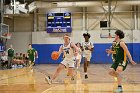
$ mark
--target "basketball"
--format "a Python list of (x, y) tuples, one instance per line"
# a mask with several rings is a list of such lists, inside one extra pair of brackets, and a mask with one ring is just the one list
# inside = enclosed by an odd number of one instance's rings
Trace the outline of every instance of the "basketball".
[(59, 57), (59, 53), (57, 51), (53, 51), (51, 55), (51, 57), (53, 60), (57, 60)]

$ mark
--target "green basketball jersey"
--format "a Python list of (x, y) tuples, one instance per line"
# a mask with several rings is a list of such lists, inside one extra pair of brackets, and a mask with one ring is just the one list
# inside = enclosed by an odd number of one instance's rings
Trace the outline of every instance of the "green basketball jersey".
[(8, 50), (8, 57), (14, 57), (14, 51), (15, 53), (14, 49), (10, 48)]
[(116, 44), (114, 47), (115, 53), (116, 51), (115, 60), (117, 62), (121, 62), (125, 61), (126, 63), (126, 50), (125, 52), (121, 46), (120, 47), (120, 42), (124, 42), (122, 41), (121, 41), (117, 43)]
[(33, 47), (31, 50), (30, 48), (27, 52), (30, 60), (33, 61), (35, 57), (35, 53), (36, 51)]

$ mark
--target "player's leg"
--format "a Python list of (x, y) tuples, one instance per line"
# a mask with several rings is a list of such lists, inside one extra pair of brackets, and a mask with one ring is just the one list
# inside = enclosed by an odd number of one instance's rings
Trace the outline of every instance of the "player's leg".
[(117, 78), (118, 88), (114, 91), (117, 92), (122, 92), (123, 91), (122, 88), (122, 79), (121, 72), (123, 71), (123, 67), (122, 66), (118, 66), (116, 70)]
[(87, 57), (87, 68), (89, 66), (91, 57), (91, 54), (88, 54)]
[(86, 57), (82, 58), (84, 59), (84, 67), (85, 79), (89, 78), (88, 77), (87, 72), (87, 58)]
[(61, 63), (60, 65), (59, 63), (59, 65), (52, 77), (52, 79), (50, 76), (46, 76), (45, 79), (48, 83), (49, 84), (51, 84), (54, 79), (56, 79), (56, 78), (65, 67), (65, 65)]
[(87, 61), (87, 68), (89, 66), (90, 62), (91, 61)]
[(52, 80), (56, 79), (56, 78), (65, 67), (65, 65), (61, 64), (60, 63), (54, 74), (52, 77)]
[(85, 78), (86, 80), (88, 78), (87, 71), (88, 66), (90, 62), (91, 56), (91, 54), (89, 54), (84, 57), (86, 58), (84, 62), (85, 62), (84, 65)]
[(114, 62), (111, 67), (109, 71), (109, 75), (116, 77), (117, 77), (116, 68), (117, 70), (118, 64), (119, 63)]
[[(116, 70), (117, 78), (118, 82), (117, 80), (118, 85), (118, 89), (117, 87), (116, 92), (122, 92), (123, 91), (122, 86), (122, 75), (121, 75), (124, 70), (126, 69), (128, 63), (127, 61), (125, 66), (118, 66)], [(121, 61), (121, 63), (122, 63), (122, 62)]]
[(74, 70), (75, 64), (76, 63), (72, 61), (68, 63), (69, 66), (67, 75), (71, 77), (71, 80), (75, 80), (74, 79), (75, 74), (76, 74)]
[(32, 67), (34, 64), (35, 60), (34, 56), (30, 56), (29, 59), (29, 67)]
[(32, 64), (31, 62), (32, 66), (35, 66), (35, 58), (34, 56), (31, 60)]
[(110, 75), (114, 77), (118, 77), (116, 75), (116, 71), (114, 69), (110, 68), (109, 72), (109, 76)]
[(77, 63), (75, 64), (77, 64), (76, 66), (77, 70), (80, 66), (80, 59), (77, 59)]
[(75, 73), (74, 72), (74, 68), (73, 67), (69, 67), (68, 70), (68, 76), (72, 77), (71, 78), (71, 80), (74, 80)]
[(34, 58), (30, 58), (29, 63), (29, 67), (32, 68), (34, 66), (35, 60)]
[(78, 66), (80, 69), (80, 65), (82, 57), (81, 55), (79, 57)]
[(77, 55), (76, 60), (76, 64), (77, 70), (80, 66), (81, 60), (81, 55)]

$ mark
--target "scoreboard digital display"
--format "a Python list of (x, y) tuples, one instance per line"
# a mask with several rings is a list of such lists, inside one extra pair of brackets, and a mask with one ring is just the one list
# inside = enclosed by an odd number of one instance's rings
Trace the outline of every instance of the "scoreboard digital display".
[(47, 16), (47, 24), (46, 22), (47, 26), (46, 29), (48, 33), (71, 33), (72, 32), (72, 28), (71, 25), (72, 27), (71, 22), (72, 24), (71, 19), (71, 13), (48, 13)]

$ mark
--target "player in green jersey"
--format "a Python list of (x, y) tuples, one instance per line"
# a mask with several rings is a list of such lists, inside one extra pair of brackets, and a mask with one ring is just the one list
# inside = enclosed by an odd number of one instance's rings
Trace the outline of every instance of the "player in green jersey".
[(118, 29), (115, 33), (115, 39), (116, 43), (114, 47), (114, 51), (113, 51), (110, 49), (106, 49), (106, 52), (110, 54), (113, 53), (111, 54), (115, 54), (115, 61), (112, 65), (109, 72), (110, 75), (117, 78), (117, 80), (118, 88), (114, 91), (116, 92), (120, 92), (124, 91), (122, 89), (122, 78), (121, 74), (126, 68), (128, 62), (127, 59), (127, 55), (128, 57), (130, 62), (134, 65), (136, 64), (133, 60), (129, 51), (125, 43), (122, 39), (124, 38), (124, 34), (123, 31), (119, 30)]
[(29, 49), (27, 51), (28, 57), (30, 61), (29, 62), (30, 65), (34, 65), (35, 63), (35, 58), (39, 58), (38, 57), (37, 51), (33, 48), (32, 49), (32, 45), (30, 44), (28, 45)]

